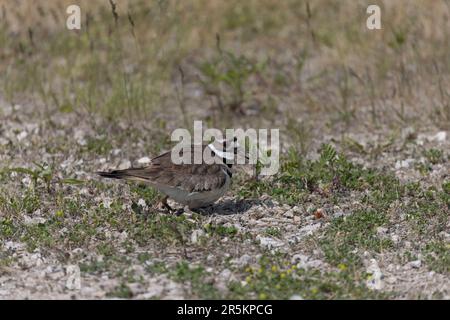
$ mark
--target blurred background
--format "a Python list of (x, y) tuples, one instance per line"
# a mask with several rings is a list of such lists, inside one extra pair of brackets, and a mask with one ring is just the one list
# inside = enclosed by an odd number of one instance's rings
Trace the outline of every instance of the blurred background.
[(56, 112), (83, 114), (87, 122), (92, 118), (112, 126), (120, 122), (129, 125), (145, 122), (168, 129), (192, 123), (192, 119), (209, 121), (211, 126), (221, 128), (229, 126), (270, 126), (287, 128), (289, 139), (308, 139), (308, 134), (325, 130), (342, 133), (351, 127), (355, 129), (433, 125), (448, 129), (450, 117), (448, 92), (450, 60), (449, 50), (449, 1), (380, 1), (382, 30), (367, 30), (367, 1), (245, 1), (118, 1), (114, 8), (109, 1), (78, 1), (82, 15), (81, 31), (71, 31), (66, 28), (67, 7), (72, 1), (0, 1), (1, 87), (2, 99), (12, 104), (31, 100), (41, 113), (50, 115)]

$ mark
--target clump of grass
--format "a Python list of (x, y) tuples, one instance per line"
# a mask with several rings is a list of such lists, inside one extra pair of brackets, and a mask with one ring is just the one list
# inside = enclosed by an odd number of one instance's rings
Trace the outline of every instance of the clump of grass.
[(47, 191), (50, 191), (50, 186), (54, 173), (52, 167), (46, 164), (41, 164), (34, 162), (36, 169), (32, 169), (20, 167), (5, 170), (9, 172), (14, 172), (18, 174), (24, 174), (28, 175), (31, 179), (33, 183), (33, 188), (37, 187), (39, 181), (43, 181), (46, 185)]
[[(212, 279), (202, 266), (190, 266), (188, 262), (182, 261), (178, 263), (173, 269), (169, 271), (169, 276), (175, 281), (185, 284), (189, 284), (191, 293), (193, 296), (204, 299), (216, 299), (220, 297), (218, 290), (214, 287)], [(208, 282), (208, 278), (210, 279)]]
[(281, 230), (279, 228), (275, 227), (269, 227), (265, 229), (264, 233), (270, 236), (275, 237), (280, 237), (281, 235)]
[(272, 181), (252, 181), (247, 183), (244, 188), (240, 191), (240, 195), (246, 197), (257, 196), (266, 193), (285, 203), (294, 204), (301, 202), (307, 195), (313, 192), (317, 192), (324, 195), (341, 192), (348, 190), (362, 190), (367, 183), (376, 184), (377, 174), (374, 170), (365, 169), (348, 161), (343, 154), (338, 154), (334, 148), (330, 145), (323, 145), (320, 151), (320, 156), (318, 160), (308, 160), (302, 157), (295, 149), (291, 149), (285, 159), (282, 159), (280, 172), (274, 177)]
[(230, 110), (234, 113), (244, 113), (242, 106), (246, 98), (244, 86), (250, 77), (263, 70), (264, 64), (258, 64), (253, 62), (244, 55), (237, 55), (230, 51), (224, 50), (221, 46), (219, 34), (217, 37), (217, 55), (209, 61), (202, 63), (199, 68), (203, 76), (200, 80), (207, 94), (215, 97), (218, 107), (224, 116)]
[(108, 298), (109, 297), (113, 297), (125, 299), (129, 299), (133, 297), (133, 293), (127, 284), (123, 283), (120, 284), (120, 285), (114, 288), (115, 289), (107, 293)]
[(103, 136), (99, 137), (88, 137), (86, 145), (84, 150), (90, 154), (102, 155), (106, 155), (112, 149), (112, 145), (108, 138), (109, 137)]
[(345, 217), (340, 217), (333, 220), (319, 239), (319, 246), (323, 251), (328, 262), (337, 266), (343, 264), (348, 266), (353, 269), (361, 266), (360, 254), (359, 250), (368, 250), (378, 252), (382, 252), (393, 247), (393, 242), (389, 239), (383, 239), (378, 236), (376, 232), (377, 227), (385, 225), (390, 221), (385, 212), (370, 211), (355, 211), (352, 215)]
[(203, 226), (207, 234), (211, 235), (215, 235), (221, 237), (225, 237), (225, 236), (229, 237), (233, 237), (238, 233), (238, 229), (236, 227), (232, 226), (217, 225), (211, 224), (207, 224)]
[(425, 257), (425, 261), (430, 268), (435, 271), (444, 274), (450, 274), (450, 244), (442, 241), (434, 241), (427, 244), (423, 252)]
[(347, 298), (356, 299), (380, 298), (388, 296), (386, 295), (368, 290), (361, 279), (354, 278), (354, 274), (348, 271), (344, 270), (337, 272), (328, 272), (322, 273), (317, 270), (307, 270), (299, 268), (280, 257), (270, 256), (264, 256), (259, 262), (258, 266), (248, 267), (243, 270), (244, 278), (243, 282), (232, 282), (229, 287), (230, 291), (229, 297), (236, 299), (250, 297), (260, 299), (288, 299), (294, 295), (298, 295), (305, 299), (343, 299)]
[(435, 164), (442, 163), (444, 160), (444, 155), (442, 150), (434, 148), (429, 149), (424, 151), (424, 155), (431, 164)]
[(410, 186), (409, 197), (408, 202), (403, 205), (407, 220), (415, 231), (421, 236), (431, 237), (436, 235), (440, 232), (445, 230), (445, 226), (448, 219), (449, 202), (450, 197), (444, 192), (439, 192), (433, 188), (425, 189), (416, 186), (412, 191)]

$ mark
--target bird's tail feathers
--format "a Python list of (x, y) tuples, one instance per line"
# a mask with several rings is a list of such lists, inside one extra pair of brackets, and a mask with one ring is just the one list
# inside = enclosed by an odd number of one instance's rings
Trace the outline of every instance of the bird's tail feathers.
[(95, 172), (102, 177), (103, 177), (115, 179), (121, 179), (138, 181), (142, 181), (147, 182), (148, 180), (143, 177), (141, 173), (142, 173), (142, 169), (133, 168), (122, 170), (115, 170), (108, 172)]

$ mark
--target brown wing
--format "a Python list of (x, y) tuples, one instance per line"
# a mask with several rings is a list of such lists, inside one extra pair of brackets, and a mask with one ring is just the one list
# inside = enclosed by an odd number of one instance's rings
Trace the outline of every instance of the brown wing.
[(177, 187), (190, 192), (203, 191), (207, 191), (218, 188), (224, 185), (228, 175), (223, 171), (229, 168), (223, 164), (173, 164), (171, 160), (171, 153), (170, 151), (153, 158), (149, 165), (143, 168), (133, 168), (122, 170), (118, 170), (103, 174), (104, 177), (118, 178), (148, 182), (153, 184), (164, 185), (172, 187)]

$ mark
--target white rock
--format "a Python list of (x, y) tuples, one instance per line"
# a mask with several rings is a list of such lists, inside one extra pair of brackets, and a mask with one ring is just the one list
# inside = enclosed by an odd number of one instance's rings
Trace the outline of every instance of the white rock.
[(227, 281), (231, 278), (232, 272), (228, 269), (224, 269), (218, 276), (219, 278), (224, 280)]
[(112, 199), (108, 198), (104, 198), (102, 202), (104, 208), (109, 209), (113, 201)]
[(216, 278), (215, 287), (220, 290), (223, 291), (228, 291), (228, 283), (233, 280), (235, 280), (235, 278), (232, 273), (229, 269), (225, 269), (221, 271)]
[[(310, 268), (315, 269), (319, 268), (324, 264), (323, 261), (316, 259), (317, 260), (312, 260), (307, 262), (304, 267), (306, 269)], [(301, 267), (298, 263), (297, 266), (297, 267)]]
[(32, 182), (29, 176), (24, 177), (22, 180), (21, 180), (24, 185), (28, 187), (30, 187), (30, 186)]
[(79, 190), (79, 194), (82, 195), (89, 195), (90, 193), (88, 188), (83, 188)]
[(5, 249), (15, 251), (23, 249), (26, 246), (23, 244), (18, 242), (8, 241), (4, 244)]
[(414, 268), (416, 269), (421, 267), (421, 260), (416, 260), (408, 262), (405, 266), (408, 268)]
[(294, 213), (292, 209), (290, 209), (283, 214), (283, 215), (288, 218), (290, 218), (294, 217)]
[(366, 272), (371, 275), (370, 276), (366, 281), (366, 285), (369, 289), (374, 290), (379, 290), (383, 289), (384, 285), (383, 279), (383, 275), (380, 269), (376, 260), (371, 258), (369, 266), (367, 267)]
[(79, 145), (84, 146), (88, 143), (87, 142), (85, 138), (85, 131), (81, 130), (77, 129), (79, 130), (75, 130), (74, 137), (75, 140)]
[(140, 198), (137, 203), (139, 207), (140, 206), (144, 208), (148, 206), (147, 205), (144, 199)]
[(391, 240), (395, 243), (393, 244), (398, 244), (400, 241), (400, 237), (398, 235), (394, 234), (392, 235), (391, 236)]
[(252, 261), (252, 257), (250, 255), (244, 254), (239, 258), (234, 261), (235, 264), (239, 267), (243, 267), (250, 264)]
[(128, 237), (128, 233), (125, 231), (124, 231), (120, 233), (118, 237), (121, 242), (125, 241)]
[(385, 281), (390, 284), (393, 284), (397, 282), (397, 278), (394, 276), (389, 276), (391, 277), (387, 277)]
[(8, 144), (9, 142), (10, 141), (2, 137), (0, 137), (0, 146), (3, 146)]
[(376, 230), (377, 235), (380, 236), (386, 235), (386, 234), (388, 230), (387, 228), (383, 227), (377, 227)]
[(9, 296), (10, 295), (10, 291), (8, 290), (0, 290), (0, 296)]
[(150, 163), (151, 159), (148, 157), (143, 157), (139, 159), (136, 161), (140, 164), (146, 164)]
[(447, 136), (447, 132), (443, 131), (441, 131), (439, 132), (433, 136), (429, 137), (428, 140), (431, 141), (444, 142), (446, 140)]
[(191, 235), (191, 242), (194, 243), (198, 243), (199, 239), (206, 233), (204, 231), (200, 229), (197, 229), (193, 231)]
[(18, 140), (18, 141), (22, 141), (24, 139), (28, 136), (28, 133), (25, 131), (20, 132), (17, 136), (16, 136)]
[(303, 254), (299, 253), (300, 254), (294, 254), (291, 258), (291, 263), (294, 264), (298, 263), (305, 264), (309, 259), (309, 257)]
[(410, 138), (414, 136), (415, 132), (414, 128), (410, 127), (407, 127), (402, 130), (401, 135), (402, 139), (405, 140)]
[(123, 160), (118, 167), (119, 170), (122, 170), (127, 169), (131, 167), (131, 162), (128, 160)]
[(343, 211), (342, 210), (338, 210), (334, 212), (333, 213), (333, 217), (336, 218), (341, 217), (345, 215)]
[(403, 160), (398, 160), (395, 165), (395, 169), (400, 169), (404, 168), (406, 169), (410, 167), (415, 161), (414, 159), (410, 158)]
[(80, 268), (76, 265), (70, 265), (66, 267), (66, 273), (67, 277), (65, 285), (66, 288), (70, 290), (80, 290), (81, 288), (81, 281)]
[(270, 237), (263, 237), (259, 235), (255, 238), (260, 242), (261, 247), (265, 247), (269, 249), (273, 249), (278, 248), (284, 246), (284, 242), (281, 241)]
[(289, 299), (290, 300), (304, 300), (303, 297), (297, 294), (292, 295)]
[(78, 248), (73, 249), (71, 252), (72, 254), (77, 255), (82, 253), (83, 251), (83, 249), (78, 247)]
[(30, 217), (25, 215), (24, 218), (24, 224), (27, 225), (31, 225), (44, 224), (46, 221), (46, 219), (41, 217)]

